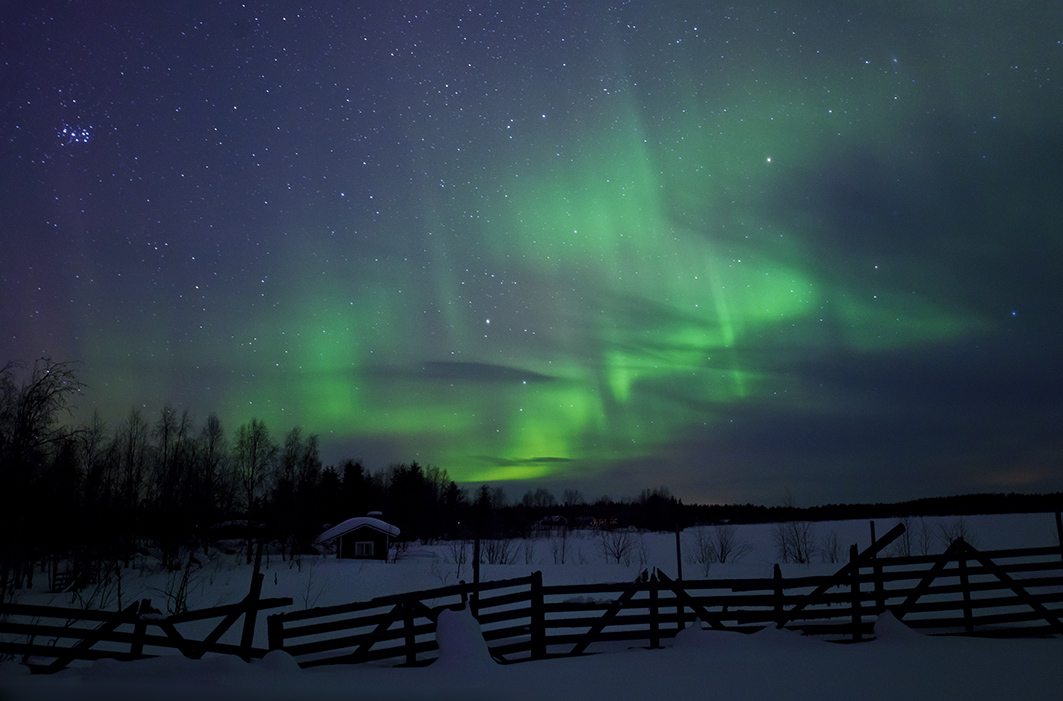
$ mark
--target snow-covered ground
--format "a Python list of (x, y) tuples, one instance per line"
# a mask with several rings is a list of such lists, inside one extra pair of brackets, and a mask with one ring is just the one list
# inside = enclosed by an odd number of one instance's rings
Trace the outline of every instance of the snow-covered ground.
[[(440, 659), (423, 669), (344, 664), (303, 670), (283, 651), (249, 664), (228, 656), (192, 661), (175, 654), (139, 662), (80, 662), (53, 676), (30, 676), (25, 668), (10, 660), (0, 663), (0, 699), (150, 699), (405, 698), (565, 699), (728, 698), (815, 699), (853, 697), (868, 699), (957, 698), (1060, 698), (1063, 693), (1063, 638), (1024, 640), (924, 637), (885, 614), (876, 624), (876, 640), (858, 645), (838, 645), (771, 628), (752, 635), (689, 628), (659, 650), (632, 649), (580, 657), (498, 665), (488, 655), (477, 624), (467, 613), (443, 613), (439, 625)], [(297, 564), (270, 558), (262, 596), (293, 598), (295, 608), (329, 605), (454, 583), (459, 578), (453, 545), (413, 547), (397, 563), (359, 562), (305, 557)], [(676, 573), (674, 534), (647, 533), (636, 536), (637, 543), (626, 564), (606, 564), (598, 542), (590, 533), (573, 538), (565, 564), (555, 564), (550, 539), (514, 544), (516, 564), (483, 566), (482, 579), (511, 578), (541, 569), (545, 584), (626, 581), (646, 566)], [(967, 517), (963, 523), (979, 549), (1056, 545), (1055, 523), (1051, 514)], [(235, 557), (218, 553), (198, 568), (189, 589), (188, 606), (198, 608), (237, 601), (246, 593), (252, 571)], [(738, 526), (738, 538), (753, 549), (740, 563), (711, 566), (709, 577), (768, 577), (776, 560), (771, 525)], [(123, 604), (148, 596), (159, 608), (166, 606), (174, 575), (152, 571), (150, 557), (138, 569), (123, 573)], [(815, 524), (821, 542), (833, 531), (846, 552), (849, 542), (865, 547), (871, 540), (866, 520)], [(785, 575), (833, 572), (839, 564), (784, 565)], [(20, 598), (24, 602), (70, 605), (70, 596), (31, 592)], [(935, 535), (957, 521), (950, 517), (910, 523)], [(117, 594), (113, 591), (97, 591), (97, 601), (113, 610)], [(685, 577), (703, 577), (700, 564), (684, 562)], [(257, 630), (256, 645), (266, 646), (264, 616)], [(896, 523), (891, 519), (876, 524), (880, 536)], [(465, 563), (460, 578), (471, 580), (471, 569)]]

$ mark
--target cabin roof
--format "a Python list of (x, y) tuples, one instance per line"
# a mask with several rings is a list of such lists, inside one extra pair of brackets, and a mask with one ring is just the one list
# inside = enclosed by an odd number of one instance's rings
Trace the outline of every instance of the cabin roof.
[(315, 543), (325, 543), (340, 537), (360, 528), (369, 528), (385, 534), (391, 537), (396, 537), (401, 533), (399, 528), (374, 517), (355, 517), (344, 521), (330, 528), (316, 538)]

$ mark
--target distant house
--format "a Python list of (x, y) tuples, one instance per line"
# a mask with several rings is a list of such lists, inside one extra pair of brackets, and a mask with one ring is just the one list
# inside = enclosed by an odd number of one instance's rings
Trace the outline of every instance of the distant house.
[(533, 531), (543, 535), (555, 535), (568, 529), (569, 525), (569, 520), (563, 516), (559, 515), (553, 515), (545, 517), (534, 523), (531, 527)]
[(335, 545), (338, 558), (386, 560), (391, 540), (399, 536), (400, 529), (377, 518), (380, 512), (372, 512), (369, 516), (352, 518), (328, 529), (315, 540), (315, 544), (324, 546)]

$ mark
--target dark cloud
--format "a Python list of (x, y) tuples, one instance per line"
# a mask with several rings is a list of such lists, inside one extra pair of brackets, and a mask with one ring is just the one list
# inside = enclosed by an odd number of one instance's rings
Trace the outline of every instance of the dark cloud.
[(474, 457), (478, 460), (490, 465), (501, 467), (516, 467), (534, 465), (545, 465), (571, 463), (576, 461), (569, 458), (557, 457), (534, 457), (513, 459), (496, 456), (480, 455)]
[(534, 383), (555, 381), (556, 378), (530, 371), (508, 366), (474, 362), (451, 362), (434, 361), (424, 363), (413, 372), (415, 376), (433, 380), (481, 383), (518, 383), (525, 382)]

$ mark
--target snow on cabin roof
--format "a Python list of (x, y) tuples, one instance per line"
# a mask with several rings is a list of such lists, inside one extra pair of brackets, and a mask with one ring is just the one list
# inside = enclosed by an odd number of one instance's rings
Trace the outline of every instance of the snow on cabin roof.
[(379, 519), (371, 517), (354, 517), (328, 529), (316, 539), (314, 543), (323, 543), (335, 539), (361, 527), (367, 527), (386, 534), (391, 537), (397, 537), (400, 533), (400, 529)]

